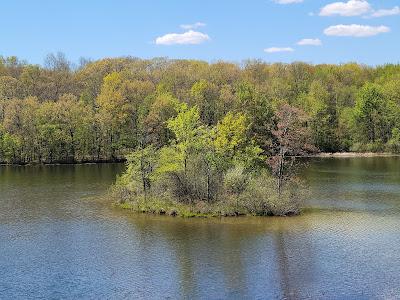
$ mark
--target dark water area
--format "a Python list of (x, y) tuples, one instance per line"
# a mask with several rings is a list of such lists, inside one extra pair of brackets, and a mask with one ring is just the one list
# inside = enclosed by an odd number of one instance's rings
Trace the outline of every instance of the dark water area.
[(400, 299), (400, 158), (329, 158), (314, 160), (302, 175), (310, 186), (310, 197), (305, 206), (317, 208), (298, 217), (280, 218), (252, 218), (186, 219), (159, 216), (135, 215), (112, 208), (100, 200), (117, 174), (123, 171), (124, 164), (100, 164), (21, 167), (0, 165), (0, 299)]

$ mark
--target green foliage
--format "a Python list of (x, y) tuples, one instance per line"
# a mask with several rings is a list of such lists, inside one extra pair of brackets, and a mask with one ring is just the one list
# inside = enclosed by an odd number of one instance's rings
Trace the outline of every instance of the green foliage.
[(184, 104), (179, 102), (179, 100), (174, 97), (169, 93), (161, 93), (156, 95), (156, 97), (150, 107), (148, 113), (145, 117), (143, 123), (147, 137), (148, 141), (158, 147), (161, 147), (167, 144), (172, 134), (170, 128), (169, 130), (166, 124), (168, 120), (177, 115), (177, 113), (183, 109)]
[[(157, 161), (153, 165), (151, 179), (158, 188), (152, 191), (152, 196), (156, 198), (162, 193), (164, 197), (171, 198), (180, 203), (185, 203), (191, 205), (198, 205), (205, 202), (207, 206), (216, 202), (223, 203), (217, 200), (225, 198), (225, 193), (238, 197), (246, 188), (251, 172), (256, 172), (255, 163), (262, 160), (261, 149), (248, 138), (249, 127), (245, 116), (241, 114), (228, 113), (218, 124), (212, 127), (207, 127), (201, 123), (198, 110), (196, 106), (190, 109), (186, 106), (182, 106), (180, 112), (174, 117), (167, 121), (167, 125), (175, 137), (171, 144), (163, 147), (157, 151), (153, 148), (151, 153), (156, 153)], [(140, 152), (136, 151), (128, 156), (129, 161), (127, 171), (119, 181), (127, 190), (122, 193), (119, 189), (120, 197), (125, 200), (124, 195), (136, 195), (136, 199), (144, 194), (146, 199), (146, 189), (141, 192), (133, 182), (137, 182), (143, 162), (143, 157)], [(127, 178), (133, 179), (126, 181)]]
[(400, 153), (400, 129), (396, 127), (397, 128), (393, 128), (391, 138), (388, 143), (388, 150), (395, 153)]
[(208, 125), (214, 124), (216, 120), (216, 101), (218, 94), (218, 88), (213, 84), (203, 79), (195, 83), (191, 88), (190, 93), (191, 97), (196, 104), (199, 108), (200, 115), (203, 122)]
[(22, 95), (21, 94), (21, 87), (20, 82), (16, 79), (10, 76), (0, 76), (0, 99), (10, 99), (17, 98)]
[(217, 152), (224, 156), (233, 157), (237, 154), (235, 153), (242, 151), (246, 143), (246, 133), (247, 131), (246, 118), (242, 113), (234, 114), (230, 112), (216, 125), (216, 134), (214, 143)]
[(331, 96), (326, 86), (319, 80), (311, 82), (309, 93), (303, 97), (304, 101), (301, 106), (305, 111), (309, 112), (311, 129), (314, 142), (317, 147), (326, 151), (333, 152), (340, 150), (340, 141), (339, 143), (336, 131), (338, 121), (337, 118), (336, 103), (331, 100)]
[(256, 176), (253, 176), (247, 185), (243, 193), (238, 196), (238, 205), (244, 207), (244, 209), (254, 215), (273, 215), (280, 216), (298, 214), (303, 200), (308, 190), (298, 180), (294, 179), (286, 183), (286, 188), (280, 193), (275, 189), (277, 179), (264, 172), (262, 172)]
[(233, 168), (227, 171), (224, 177), (224, 186), (227, 192), (231, 194), (238, 195), (239, 195), (245, 191), (248, 185), (250, 177), (248, 173), (247, 174), (243, 166), (238, 165)]
[(136, 150), (128, 155), (127, 156), (127, 160), (128, 164), (127, 173), (131, 181), (140, 182), (145, 195), (150, 191), (153, 179), (153, 174), (155, 166), (157, 159), (155, 149), (152, 145), (145, 147), (140, 147)]
[(219, 180), (221, 170), (225, 171), (235, 164), (243, 164), (247, 170), (261, 165), (260, 148), (264, 156), (272, 155), (274, 142), (273, 131), (277, 122), (276, 111), (284, 104), (289, 104), (308, 113), (307, 125), (311, 131), (312, 142), (322, 151), (344, 151), (351, 150), (368, 151), (397, 151), (394, 145), (392, 130), (398, 127), (400, 120), (400, 65), (379, 66), (374, 68), (356, 64), (332, 65), (310, 65), (299, 62), (288, 64), (270, 64), (259, 61), (248, 61), (241, 65), (224, 62), (210, 63), (192, 60), (170, 60), (162, 58), (143, 60), (129, 57), (106, 59), (85, 63), (75, 69), (62, 53), (48, 55), (44, 67), (30, 64), (15, 57), (0, 57), (0, 125), (7, 142), (1, 143), (1, 162), (27, 163), (36, 162), (113, 161), (121, 159), (139, 147), (145, 147), (150, 144), (159, 149), (170, 146), (176, 151), (182, 164), (194, 164), (208, 171), (210, 180)]
[(182, 108), (176, 117), (167, 121), (168, 130), (169, 128), (174, 134), (180, 150), (185, 154), (190, 148), (194, 146), (196, 138), (200, 130), (199, 128), (200, 122), (199, 109), (195, 106), (189, 109), (185, 104)]
[(249, 128), (247, 117), (241, 113), (234, 114), (230, 112), (216, 125), (215, 130), (214, 145), (216, 153), (224, 159), (225, 165), (229, 167), (234, 163), (241, 164), (246, 168), (254, 168), (262, 157), (260, 155), (262, 152), (261, 148), (254, 143), (248, 136)]
[(5, 162), (13, 163), (14, 162), (18, 162), (19, 157), (19, 153), (21, 149), (22, 144), (21, 141), (18, 136), (13, 135), (7, 132), (6, 132), (2, 134), (0, 132), (0, 148), (1, 150), (0, 154), (0, 158), (2, 157)]
[(391, 112), (395, 107), (390, 107), (390, 102), (386, 101), (385, 97), (382, 91), (382, 88), (374, 84), (366, 84), (359, 92), (354, 109), (354, 115), (356, 138), (359, 142), (375, 144), (380, 139), (384, 144), (388, 141), (394, 121)]

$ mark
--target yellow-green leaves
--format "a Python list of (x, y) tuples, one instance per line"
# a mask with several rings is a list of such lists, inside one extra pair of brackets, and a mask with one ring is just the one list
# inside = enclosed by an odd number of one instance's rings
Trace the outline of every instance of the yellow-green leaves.
[(233, 157), (235, 155), (236, 151), (242, 149), (246, 141), (246, 130), (247, 132), (246, 118), (243, 114), (239, 113), (235, 114), (230, 111), (217, 125), (215, 129), (215, 140), (214, 142), (217, 152)]
[(188, 109), (186, 105), (181, 108), (181, 110), (176, 117), (171, 119), (167, 121), (167, 126), (175, 135), (176, 140), (178, 144), (185, 144), (185, 147), (188, 147), (189, 145), (194, 139), (197, 134), (199, 127), (200, 123), (200, 119), (199, 112), (198, 108), (195, 106), (189, 109)]

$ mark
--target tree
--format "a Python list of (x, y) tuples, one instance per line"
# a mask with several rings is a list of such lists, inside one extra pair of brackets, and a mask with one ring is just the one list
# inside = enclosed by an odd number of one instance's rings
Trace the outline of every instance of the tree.
[(270, 166), (272, 173), (277, 178), (277, 186), (278, 194), (281, 195), (283, 185), (294, 176), (296, 168), (296, 157), (315, 151), (315, 149), (311, 142), (309, 128), (307, 128), (307, 115), (301, 110), (284, 103), (276, 113), (277, 122), (276, 127), (272, 132), (274, 138), (273, 147), (273, 155), (268, 160), (268, 165)]
[[(77, 68), (61, 53), (47, 56), (44, 66), (29, 64), (14, 57), (0, 57), (0, 123), (4, 131), (19, 139), (20, 147), (16, 154), (20, 162), (49, 161), (51, 156), (53, 161), (118, 160), (137, 148), (152, 145), (159, 149), (171, 144), (186, 145), (174, 139), (175, 135), (167, 122), (178, 116), (185, 104), (187, 111), (197, 106), (199, 118), (188, 159), (199, 168), (211, 167), (213, 174), (218, 174), (224, 160), (227, 166), (239, 160), (253, 161), (244, 158), (259, 157), (256, 145), (263, 149), (263, 155), (274, 155), (274, 136), (272, 131), (277, 129), (276, 111), (285, 103), (307, 112), (310, 117), (307, 121), (313, 143), (322, 151), (383, 151), (392, 149), (393, 128), (397, 128), (400, 121), (400, 65), (369, 67), (352, 63), (341, 65), (311, 65), (297, 62), (289, 64), (278, 63), (270, 64), (260, 61), (246, 61), (243, 65), (221, 62), (211, 63), (193, 60), (170, 60), (165, 58), (141, 59), (133, 57), (111, 58), (94, 61), (85, 61)], [(194, 148), (203, 143), (201, 139), (219, 143), (222, 138), (215, 135), (224, 128), (237, 130), (241, 125), (234, 119), (245, 115), (245, 144), (232, 161), (228, 142), (226, 153), (212, 145), (202, 152)], [(216, 167), (208, 164), (215, 159)], [(210, 159), (204, 157), (207, 152)]]
[(374, 143), (380, 140), (384, 142), (387, 141), (392, 129), (387, 122), (387, 104), (380, 87), (376, 85), (368, 83), (359, 91), (354, 109), (355, 128), (357, 137), (359, 141), (367, 143)]
[(228, 169), (234, 167), (237, 163), (251, 170), (254, 166), (262, 150), (253, 143), (247, 136), (248, 130), (248, 126), (246, 118), (243, 114), (228, 113), (216, 126), (211, 127), (202, 125), (199, 119), (199, 113), (197, 107), (189, 109), (184, 105), (181, 112), (174, 118), (168, 121), (168, 126), (175, 135), (175, 141), (170, 147), (166, 147), (161, 150), (161, 158), (159, 168), (164, 173), (170, 173), (174, 179), (176, 188), (174, 193), (180, 197), (188, 196), (190, 201), (194, 199), (203, 199), (209, 202), (215, 201), (222, 187), (224, 174)]
[(56, 108), (59, 126), (65, 131), (65, 135), (68, 136), (67, 145), (68, 160), (76, 161), (77, 160), (84, 157), (85, 153), (90, 153), (89, 147), (90, 147), (89, 143), (92, 132), (93, 112), (90, 106), (77, 99), (77, 97), (71, 94), (65, 94), (57, 101)]
[(103, 131), (105, 134), (105, 140), (103, 146), (106, 151), (106, 155), (114, 159), (116, 158), (116, 152), (125, 146), (123, 142), (122, 136), (127, 133), (131, 119), (132, 109), (129, 100), (124, 93), (124, 82), (120, 73), (114, 72), (104, 77), (104, 82), (99, 95), (97, 98), (99, 120), (102, 126)]
[(216, 126), (214, 131), (215, 131), (214, 145), (216, 154), (220, 156), (221, 165), (220, 168), (226, 169), (236, 164), (240, 164), (247, 169), (255, 168), (259, 160), (262, 150), (249, 136), (249, 127), (248, 119), (243, 113), (235, 113), (229, 112)]
[(249, 126), (248, 132), (256, 144), (260, 146), (264, 153), (268, 153), (271, 146), (272, 139), (271, 130), (274, 124), (274, 109), (272, 104), (266, 93), (260, 91), (256, 91), (253, 97), (242, 110), (244, 111), (248, 120)]
[(144, 125), (148, 142), (154, 145), (159, 148), (167, 144), (172, 134), (170, 129), (168, 129), (167, 125), (167, 121), (172, 118), (176, 116), (181, 104), (178, 99), (177, 99), (168, 93), (162, 93), (157, 95), (154, 101), (151, 106), (149, 111), (144, 120)]
[(71, 71), (72, 67), (72, 63), (68, 61), (64, 53), (60, 52), (56, 54), (48, 54), (44, 61), (45, 69), (43, 70), (43, 74), (45, 78), (47, 87), (46, 90), (46, 94), (47, 100), (52, 99), (54, 100), (59, 98), (61, 95), (75, 92), (76, 88), (76, 85)]
[(184, 167), (185, 175), (187, 171), (187, 165), (192, 149), (194, 149), (196, 141), (196, 138), (199, 133), (200, 118), (199, 109), (195, 106), (189, 109), (186, 105), (182, 105), (180, 111), (176, 117), (171, 119), (167, 121), (167, 125), (170, 130), (174, 133), (176, 142), (176, 147), (180, 154)]
[(193, 85), (190, 91), (193, 102), (199, 109), (201, 119), (205, 124), (210, 125), (215, 124), (217, 112), (216, 111), (217, 106), (216, 104), (216, 100), (218, 97), (218, 92), (217, 87), (213, 84), (203, 79)]
[(145, 200), (146, 200), (151, 188), (152, 181), (152, 177), (154, 172), (157, 159), (156, 153), (156, 149), (151, 145), (146, 147), (140, 147), (127, 156), (128, 168), (126, 173), (130, 175), (130, 180), (141, 182), (142, 190)]
[(16, 79), (10, 76), (0, 76), (0, 99), (10, 99), (17, 98), (21, 96), (21, 87), (20, 82)]
[(312, 133), (313, 140), (316, 146), (323, 151), (331, 152), (335, 152), (340, 149), (336, 131), (338, 126), (337, 111), (337, 105), (325, 84), (319, 80), (311, 82), (309, 93), (302, 98), (303, 102), (301, 106), (309, 113), (311, 117), (309, 121)]
[(400, 129), (396, 128), (393, 128), (392, 132), (392, 136), (388, 143), (389, 150), (395, 153), (400, 153)]
[(20, 157), (19, 153), (21, 149), (21, 141), (18, 136), (10, 134), (11, 133), (6, 132), (4, 133), (0, 132), (0, 155), (0, 162), (18, 163)]

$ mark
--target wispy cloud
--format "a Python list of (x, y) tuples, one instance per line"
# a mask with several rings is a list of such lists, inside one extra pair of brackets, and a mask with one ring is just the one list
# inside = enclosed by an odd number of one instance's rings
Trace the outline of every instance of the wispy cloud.
[(276, 3), (281, 4), (290, 4), (297, 3), (301, 3), (305, 0), (272, 0)]
[(321, 46), (322, 44), (321, 40), (319, 39), (315, 39), (305, 38), (307, 39), (303, 39), (297, 42), (297, 45), (304, 46)]
[(294, 50), (293, 48), (289, 47), (270, 47), (272, 48), (268, 48), (264, 49), (264, 52), (270, 53), (287, 52), (293, 52)]
[(373, 12), (369, 17), (374, 18), (383, 17), (387, 16), (400, 15), (400, 7), (398, 6), (396, 6), (391, 9), (380, 9)]
[(371, 5), (367, 1), (363, 0), (350, 0), (347, 2), (335, 2), (327, 5), (321, 8), (319, 15), (322, 16), (332, 16), (336, 15), (349, 17), (352, 16), (357, 16), (365, 14), (371, 11)]
[(324, 30), (324, 34), (330, 36), (336, 36), (361, 37), (365, 37), (374, 36), (383, 33), (389, 32), (390, 28), (386, 26), (377, 26), (359, 25), (355, 24), (349, 25), (345, 25), (341, 24), (341, 25), (330, 26)]
[(186, 30), (195, 29), (202, 27), (205, 27), (206, 25), (205, 23), (201, 22), (197, 22), (193, 24), (184, 24), (180, 25), (181, 28)]
[(182, 33), (169, 33), (162, 36), (156, 38), (155, 43), (158, 45), (172, 45), (177, 44), (181, 45), (190, 44), (200, 44), (209, 40), (210, 40), (210, 38), (207, 34), (190, 30), (189, 31)]

